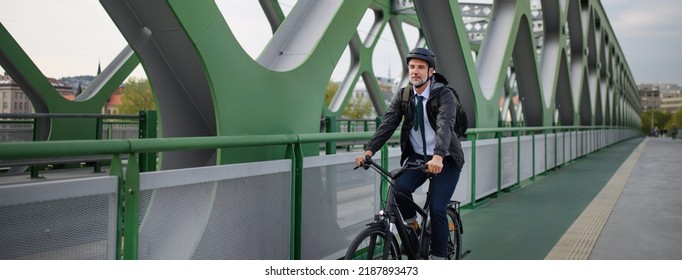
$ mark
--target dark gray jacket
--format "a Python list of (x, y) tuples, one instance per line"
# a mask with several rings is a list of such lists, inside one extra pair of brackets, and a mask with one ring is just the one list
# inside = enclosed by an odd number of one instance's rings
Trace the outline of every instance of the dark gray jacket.
[[(434, 154), (444, 157), (451, 156), (454, 160), (458, 169), (461, 170), (464, 163), (464, 158), (460, 141), (454, 131), (456, 103), (454, 93), (446, 86), (449, 82), (441, 75), (435, 72), (432, 80), (430, 95), (426, 105), (427, 111), (427, 116), (436, 134), (436, 141), (434, 150)], [(414, 151), (409, 139), (410, 128), (412, 130), (415, 108), (413, 89), (410, 89), (410, 99), (408, 103), (407, 110), (404, 110), (402, 95), (403, 87), (394, 96), (384, 116), (382, 124), (378, 127), (372, 138), (367, 145), (367, 149), (376, 153), (381, 147), (391, 136), (403, 120), (401, 131), (400, 144), (402, 153), (400, 162), (403, 163)], [(441, 108), (436, 112), (430, 108), (435, 108), (433, 102), (439, 102)]]

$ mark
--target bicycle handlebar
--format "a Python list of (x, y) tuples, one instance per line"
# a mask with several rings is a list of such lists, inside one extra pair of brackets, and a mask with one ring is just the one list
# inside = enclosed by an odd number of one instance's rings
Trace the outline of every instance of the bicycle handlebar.
[(354, 170), (361, 167), (366, 170), (370, 168), (370, 167), (374, 169), (381, 174), (386, 176), (392, 179), (396, 179), (406, 171), (412, 169), (421, 170), (431, 175), (424, 161), (422, 160), (418, 160), (415, 162), (407, 162), (401, 167), (390, 172), (383, 168), (368, 156), (366, 156), (362, 162), (360, 166), (355, 166)]

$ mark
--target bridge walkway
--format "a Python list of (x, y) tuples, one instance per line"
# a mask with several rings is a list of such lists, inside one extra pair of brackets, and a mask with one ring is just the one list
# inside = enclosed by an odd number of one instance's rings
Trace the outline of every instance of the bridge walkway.
[(558, 259), (625, 259), (648, 260), (682, 259), (682, 165), (682, 140), (674, 141), (669, 138), (634, 138), (595, 152), (555, 170), (528, 183), (518, 190), (504, 194), (473, 210), (465, 210), (462, 215), (465, 228), (463, 248), (473, 250), (466, 259), (521, 260)]

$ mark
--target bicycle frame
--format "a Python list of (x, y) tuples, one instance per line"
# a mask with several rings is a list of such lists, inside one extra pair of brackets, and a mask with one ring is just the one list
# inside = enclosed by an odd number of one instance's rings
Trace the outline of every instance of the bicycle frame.
[[(405, 255), (410, 259), (426, 258), (429, 256), (422, 256), (421, 246), (426, 242), (423, 242), (427, 234), (427, 226), (429, 218), (428, 207), (430, 203), (430, 191), (431, 185), (430, 182), (426, 200), (423, 208), (396, 189), (396, 178), (409, 169), (423, 169), (425, 165), (421, 164), (408, 163), (394, 173), (387, 171), (370, 159), (367, 163), (383, 177), (389, 180), (389, 191), (385, 207), (375, 215), (374, 224), (384, 223), (386, 230), (386, 243), (389, 244), (394, 237), (393, 230), (395, 229), (400, 237), (401, 243), (404, 243)], [(411, 244), (413, 243), (406, 228), (396, 200), (399, 195), (408, 198), (409, 206), (414, 208), (418, 214), (422, 217), (422, 221), (420, 225), (422, 230), (417, 239), (418, 244)], [(389, 246), (383, 246), (384, 253), (383, 257), (387, 259), (388, 255)]]

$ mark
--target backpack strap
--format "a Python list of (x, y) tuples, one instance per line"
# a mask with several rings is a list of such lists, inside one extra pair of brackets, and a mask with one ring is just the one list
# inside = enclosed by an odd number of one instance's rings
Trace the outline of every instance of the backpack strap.
[(409, 102), (410, 98), (409, 97), (410, 92), (410, 88), (409, 86), (405, 86), (402, 92), (402, 98), (403, 102)]
[(410, 96), (410, 89), (409, 85), (405, 87), (404, 87), (402, 91), (401, 99), (402, 103), (402, 108), (404, 113), (407, 114), (408, 108), (409, 108)]

